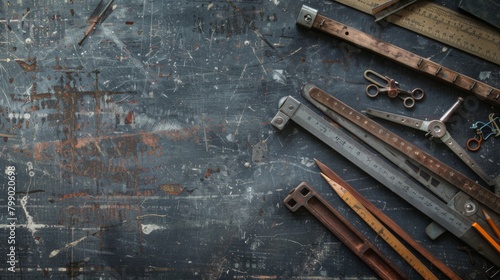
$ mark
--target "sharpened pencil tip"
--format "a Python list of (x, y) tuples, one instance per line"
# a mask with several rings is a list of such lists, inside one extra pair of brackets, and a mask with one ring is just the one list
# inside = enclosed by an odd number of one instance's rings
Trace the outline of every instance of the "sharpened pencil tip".
[(482, 210), (482, 211), (486, 219), (491, 219), (491, 218), (487, 212), (483, 209)]

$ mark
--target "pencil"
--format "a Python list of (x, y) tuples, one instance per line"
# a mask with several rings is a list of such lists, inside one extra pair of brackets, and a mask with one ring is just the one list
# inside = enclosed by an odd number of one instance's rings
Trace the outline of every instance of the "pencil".
[(500, 238), (500, 229), (498, 228), (493, 220), (487, 212), (483, 209), (482, 210), (482, 211), (484, 215), (487, 222), (494, 232), (497, 238)]

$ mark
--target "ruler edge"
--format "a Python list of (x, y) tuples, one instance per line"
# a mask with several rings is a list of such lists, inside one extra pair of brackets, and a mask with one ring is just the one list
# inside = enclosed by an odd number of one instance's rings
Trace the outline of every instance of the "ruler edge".
[[(493, 200), (485, 196), (484, 200), (480, 200), (476, 195), (481, 197), (489, 192), (494, 196), (496, 202), (500, 205), (500, 196), (498, 196), (487, 188), (476, 182), (467, 176), (456, 170), (451, 166), (441, 161), (441, 160), (418, 147), (417, 148), (421, 151), (429, 155), (432, 161), (434, 161), (441, 166), (446, 166), (452, 171), (456, 171), (456, 174), (460, 174), (463, 179), (465, 179), (464, 185), (461, 188), (453, 183), (446, 178), (436, 173), (438, 175), (449, 182), (468, 195), (472, 198), (481, 203), (488, 208), (489, 208), (500, 215), (500, 211), (495, 211), (495, 207), (493, 207)], [(359, 115), (363, 115), (361, 112), (351, 107), (343, 101), (331, 95), (331, 94), (316, 86), (314, 86), (311, 90), (315, 89), (338, 101), (332, 101), (342, 103), (338, 106), (344, 106), (347, 108), (352, 110)], [(393, 132), (379, 123), (370, 119), (374, 124), (381, 127), (388, 132), (393, 134), (402, 140), (406, 141), (410, 144), (415, 145), (403, 137)], [(466, 190), (473, 187), (477, 190), (477, 194), (471, 194)], [(324, 106), (329, 108), (328, 105), (323, 104), (312, 97), (316, 101)], [(348, 117), (344, 117), (349, 121), (353, 122)], [(371, 132), (365, 129), (368, 133), (375, 134)], [(474, 185), (468, 185), (468, 183), (472, 183)], [(335, 109), (330, 108), (333, 112)], [(379, 136), (373, 135), (377, 138)], [(342, 116), (339, 112), (338, 114)], [(449, 176), (453, 177), (454, 175)], [(431, 171), (433, 170), (429, 168)]]
[[(461, 48), (455, 44), (450, 44), (450, 41), (441, 39), (440, 37), (434, 36), (429, 36), (429, 33), (421, 33), (416, 30), (408, 28), (406, 25), (400, 24), (393, 19), (396, 17), (404, 17), (399, 13), (412, 12), (408, 10), (414, 5), (427, 5), (431, 7), (436, 7), (440, 9), (450, 13), (456, 16), (457, 15), (470, 21), (473, 22), (474, 26), (485, 27), (493, 31), (497, 31), (495, 29), (472, 18), (458, 13), (441, 5), (436, 4), (428, 1), (414, 3), (387, 17), (384, 20), (399, 27), (433, 40), (436, 41), (463, 52), (474, 56), (475, 57), (496, 65), (500, 65), (500, 58), (497, 59), (498, 60), (488, 58), (483, 55), (479, 55), (466, 49)], [(352, 8), (361, 12), (369, 15), (373, 15), (370, 8), (367, 3), (366, 5), (357, 0), (331, 0), (342, 5), (347, 7)], [(500, 32), (494, 32), (497, 33), (500, 37)], [(498, 57), (500, 57), (500, 53), (499, 53)]]
[[(336, 152), (348, 161), (356, 166), (379, 183), (379, 179), (355, 164), (340, 152), (326, 143), (314, 133), (304, 127), (300, 124), (302, 120), (297, 121), (298, 116), (297, 111), (301, 110), (310, 111), (306, 113), (314, 113), (313, 117), (317, 117), (325, 122), (329, 125), (329, 129), (337, 133), (342, 137), (350, 139), (357, 144), (353, 145), (358, 149), (366, 150), (369, 157), (373, 152), (353, 137), (350, 132), (344, 131), (344, 128), (336, 130), (335, 126), (332, 125), (329, 120), (322, 118), (322, 116), (301, 102), (292, 97), (300, 104), (294, 111), (292, 115), (289, 119), (298, 125), (303, 129), (315, 137), (320, 141)], [(408, 186), (415, 190), (420, 194), (429, 194), (431, 198), (427, 195), (426, 197), (439, 207), (451, 213), (455, 213), (459, 220), (464, 220), (460, 222), (462, 223), (464, 228), (455, 227), (451, 230), (446, 227), (448, 226), (442, 226), (453, 235), (459, 238), (465, 234), (470, 228), (472, 223), (469, 219), (452, 208), (446, 203), (436, 196), (425, 187), (410, 180), (414, 186)], [(384, 185), (384, 183), (380, 182), (386, 188), (405, 201), (414, 207), (424, 215), (432, 219), (431, 215), (427, 214), (427, 211), (438, 213), (437, 211), (429, 210), (423, 211), (416, 207), (405, 199), (396, 191), (391, 190), (391, 188)], [(404, 179), (406, 173), (397, 167), (389, 164), (389, 168), (393, 169), (395, 174), (400, 176), (399, 178), (403, 183), (408, 184)], [(460, 231), (460, 237), (452, 232), (454, 232)], [(371, 158), (378, 158), (375, 153)], [(281, 107), (277, 112), (282, 112)], [(430, 208), (426, 206), (424, 208)], [(447, 219), (443, 218), (441, 219), (445, 220)], [(283, 112), (283, 114), (287, 114)]]
[[(451, 208), (448, 204), (443, 202), (438, 198), (431, 193), (424, 187), (419, 185), (425, 192), (429, 192), (430, 195), (434, 197), (439, 201), (441, 201), (437, 203), (442, 203), (444, 209), (449, 209), (451, 210), (459, 216), (459, 219), (464, 219), (470, 222), (467, 227), (468, 228), (462, 235), (458, 236), (450, 232), (453, 235), (466, 243), (474, 241), (476, 236), (476, 232), (472, 228), (472, 223), (468, 218)], [(298, 125), (303, 129), (314, 136), (317, 137), (316, 135), (298, 123), (295, 118), (297, 111), (302, 107), (306, 107), (303, 109), (310, 111), (324, 121), (330, 125), (333, 125), (326, 119), (321, 117), (320, 115), (303, 103), (299, 101), (292, 96), (289, 95), (285, 97), (294, 99), (298, 106), (298, 107), (294, 109), (292, 115), (288, 116), (288, 114), (282, 111), (283, 105), (281, 105), (275, 117), (280, 116), (287, 116), (288, 120), (292, 121)], [(487, 252), (494, 249), (487, 246), (486, 253), (483, 246), (478, 248), (474, 248), (480, 254), (487, 259), (490, 259), (484, 254), (490, 254)], [(283, 129), (284, 125), (276, 125), (272, 124), (279, 129)], [(423, 215), (430, 218), (425, 212), (417, 208)], [(348, 139), (353, 137), (341, 130), (341, 132), (348, 135)], [(337, 151), (331, 147), (326, 143), (324, 143), (335, 151)], [(319, 141), (324, 142), (321, 138), (318, 138)], [(396, 192), (395, 195), (400, 196)], [(450, 221), (445, 222), (450, 224)], [(358, 142), (357, 139), (353, 141)], [(483, 238), (481, 241), (485, 241)], [(361, 143), (359, 144), (363, 147)], [(397, 167), (399, 172), (401, 172)], [(374, 179), (378, 181), (375, 177)], [(342, 157), (344, 157), (341, 153)]]

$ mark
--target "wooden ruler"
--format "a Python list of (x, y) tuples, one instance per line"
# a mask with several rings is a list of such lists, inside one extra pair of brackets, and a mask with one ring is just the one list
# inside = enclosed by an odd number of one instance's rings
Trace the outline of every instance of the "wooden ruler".
[(406, 247), (369, 211), (349, 192), (343, 187), (322, 173), (321, 174), (323, 177), (344, 202), (353, 210), (388, 244), (413, 268), (425, 279), (438, 279), (410, 250)]
[(414, 239), (402, 228), (397, 224), (381, 210), (379, 209), (363, 196), (354, 188), (346, 182), (339, 176), (324, 164), (315, 159), (315, 162), (324, 176), (328, 177), (347, 190), (352, 195), (372, 214), (407, 243), (446, 275), (449, 279), (460, 280), (461, 278), (441, 261), (438, 259), (424, 247)]
[(310, 7), (303, 5), (301, 10), (297, 19), (297, 24), (301, 25), (308, 28), (319, 30), (374, 52), (386, 58), (399, 63), (417, 71), (431, 76), (443, 82), (474, 94), (480, 99), (488, 102), (500, 108), (500, 89), (495, 88), (486, 84), (436, 63), (402, 48), (380, 40), (373, 36), (322, 15), (316, 10)]
[[(496, 29), (488, 25), (437, 4), (425, 1), (419, 1), (385, 18), (385, 20), (404, 28), (433, 39), (453, 47), (500, 65), (500, 32)], [(333, 0), (368, 14), (372, 14), (372, 8), (384, 2), (386, 0)]]
[(437, 159), (403, 138), (370, 119), (363, 114), (355, 110), (331, 95), (316, 87), (311, 87), (309, 90), (310, 97), (353, 123), (359, 127), (363, 128), (366, 132), (384, 142), (391, 147), (406, 155), (419, 164), (426, 167), (432, 172), (455, 186), (462, 191), (478, 201), (489, 207), (495, 212), (500, 214), (500, 197), (480, 185)]

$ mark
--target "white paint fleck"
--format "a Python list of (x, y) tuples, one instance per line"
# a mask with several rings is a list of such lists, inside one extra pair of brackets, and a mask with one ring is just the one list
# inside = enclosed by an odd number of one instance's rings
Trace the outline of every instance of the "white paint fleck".
[(491, 71), (482, 71), (481, 73), (480, 71), (479, 78), (479, 79), (483, 81), (484, 80), (485, 80), (489, 79), (491, 75)]
[(301, 157), (301, 164), (307, 166), (305, 167), (310, 167), (314, 165), (315, 164), (314, 160), (312, 160), (306, 157)]
[(234, 142), (235, 140), (235, 138), (233, 134), (228, 134), (227, 136), (226, 134), (226, 139), (230, 142)]
[(276, 5), (278, 5), (280, 2), (280, 0), (269, 0), (272, 2)]
[(156, 230), (160, 230), (165, 228), (164, 227), (153, 224), (142, 224), (141, 226), (144, 234), (148, 235), (152, 232)]
[(87, 236), (85, 236), (81, 238), (65, 245), (63, 248), (54, 250), (50, 253), (49, 258), (52, 258), (57, 255), (63, 250), (68, 248), (76, 246), (79, 243), (87, 238)]
[(246, 190), (246, 193), (243, 194), (242, 197), (250, 202), (252, 202), (252, 200), (255, 195), (255, 194), (252, 187), (248, 187)]
[(26, 206), (28, 198), (28, 196), (24, 196), (21, 200), (21, 205), (25, 213), (27, 220), (26, 224), (26, 228), (28, 228), (31, 232), (33, 236), (35, 234), (37, 225), (34, 223), (33, 218), (29, 213)]
[(277, 82), (282, 84), (286, 84), (286, 78), (284, 74), (284, 71), (280, 69), (276, 69), (278, 70), (273, 70), (273, 74), (272, 78)]

